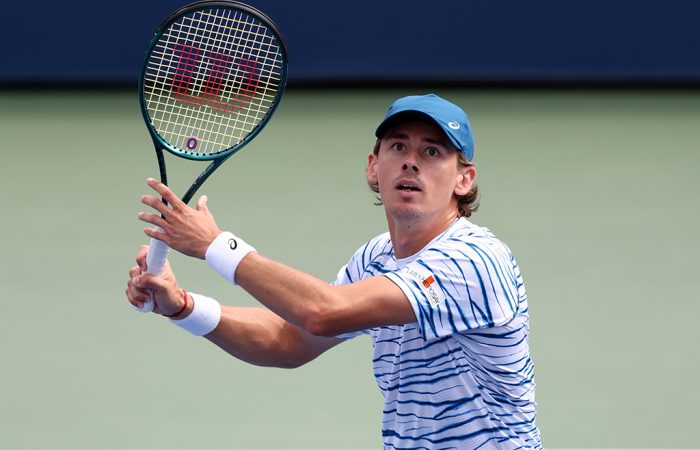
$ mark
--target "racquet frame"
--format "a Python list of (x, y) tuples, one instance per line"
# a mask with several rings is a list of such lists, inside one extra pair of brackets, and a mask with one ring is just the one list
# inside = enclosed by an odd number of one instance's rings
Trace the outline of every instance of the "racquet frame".
[(149, 56), (163, 34), (173, 22), (185, 15), (198, 10), (220, 7), (225, 8), (236, 8), (256, 17), (268, 27), (273, 33), (279, 42), (283, 61), (287, 62), (287, 50), (284, 38), (276, 24), (266, 15), (260, 11), (250, 6), (240, 2), (223, 0), (209, 1), (204, 0), (189, 4), (175, 11), (158, 26), (147, 50), (139, 80), (139, 97), (141, 110), (143, 117), (154, 143), (161, 181), (164, 185), (168, 185), (166, 164), (163, 149), (177, 156), (194, 160), (208, 160), (212, 161), (200, 174), (182, 197), (182, 201), (187, 204), (202, 185), (227, 159), (241, 149), (257, 135), (267, 124), (281, 99), (285, 89), (288, 72), (287, 64), (283, 65), (278, 92), (265, 117), (246, 138), (234, 145), (224, 152), (218, 153), (213, 156), (207, 155), (199, 155), (176, 150), (159, 135), (152, 125), (151, 118), (148, 113), (144, 96), (144, 86)]
[[(251, 141), (266, 125), (277, 107), (285, 90), (288, 72), (286, 43), (278, 28), (269, 17), (251, 6), (236, 1), (228, 0), (211, 1), (205, 0), (186, 5), (174, 12), (159, 25), (146, 51), (139, 80), (139, 98), (141, 111), (154, 145), (159, 168), (161, 183), (168, 185), (164, 149), (177, 156), (192, 160), (212, 161), (200, 174), (181, 198), (186, 205), (202, 185), (225, 161)], [(186, 18), (200, 10), (212, 10), (218, 8), (240, 12), (259, 21), (277, 42), (280, 67), (279, 79), (270, 104), (260, 118), (256, 116), (251, 129), (245, 129), (245, 134), (235, 135), (221, 132), (220, 136), (239, 137), (230, 141), (233, 145), (226, 147), (230, 142), (221, 143), (216, 152), (189, 151), (175, 147), (159, 134), (150, 114), (145, 95), (147, 78), (152, 55), (164, 34), (168, 32), (175, 21)], [(161, 274), (164, 268), (169, 248), (163, 241), (152, 238), (149, 247), (147, 258), (147, 272), (154, 274)], [(177, 74), (171, 83), (166, 84), (172, 94), (182, 94), (178, 91)], [(137, 310), (143, 312), (151, 312), (155, 306), (152, 298)], [(187, 147), (192, 151), (196, 146), (197, 137), (193, 136), (187, 139)], [(202, 108), (211, 108), (210, 104), (195, 104)], [(175, 48), (167, 48), (167, 52), (177, 51), (177, 43)], [(248, 86), (245, 78), (239, 86)], [(195, 145), (190, 147), (190, 139), (195, 139)], [(149, 100), (154, 92), (149, 87)], [(193, 59), (187, 59), (184, 64), (190, 64)], [(246, 63), (244, 67), (251, 71), (250, 65)], [(155, 74), (160, 75), (160, 69)]]

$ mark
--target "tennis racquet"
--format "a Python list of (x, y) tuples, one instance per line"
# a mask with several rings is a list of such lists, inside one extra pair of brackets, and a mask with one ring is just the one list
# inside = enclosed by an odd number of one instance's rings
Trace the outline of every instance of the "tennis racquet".
[[(162, 183), (168, 185), (164, 150), (188, 160), (211, 161), (181, 198), (186, 204), (206, 180), (223, 162), (245, 146), (265, 127), (279, 103), (287, 81), (287, 52), (284, 40), (277, 26), (264, 14), (249, 6), (235, 1), (200, 1), (181, 8), (169, 16), (158, 28), (146, 52), (139, 84), (141, 109), (146, 125), (154, 143)], [(151, 238), (147, 259), (147, 273), (161, 274), (170, 248), (161, 241)], [(153, 311), (154, 303), (152, 298), (139, 311), (146, 312)]]

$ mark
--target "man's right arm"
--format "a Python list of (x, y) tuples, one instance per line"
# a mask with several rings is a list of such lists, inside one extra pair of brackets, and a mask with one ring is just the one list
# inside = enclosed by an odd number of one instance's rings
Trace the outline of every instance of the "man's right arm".
[(316, 336), (286, 321), (269, 310), (262, 308), (249, 308), (222, 306), (222, 313), (220, 322), (215, 329), (204, 337), (231, 355), (241, 360), (255, 365), (285, 368), (293, 368), (298, 367), (314, 359), (327, 350), (344, 341), (331, 337)]
[[(238, 359), (257, 365), (287, 368), (297, 367), (314, 359), (322, 353), (344, 340), (333, 337), (316, 336), (301, 328), (287, 321), (268, 309), (261, 307), (252, 308), (234, 307), (221, 305), (221, 316), (215, 329), (203, 336)], [(154, 313), (163, 314), (170, 314), (175, 321), (183, 319), (190, 315), (199, 296), (185, 293), (180, 288), (168, 262), (161, 276), (145, 273), (147, 246), (142, 246), (137, 257), (137, 265), (130, 269), (126, 292), (129, 302), (138, 308), (153, 294), (156, 299)]]

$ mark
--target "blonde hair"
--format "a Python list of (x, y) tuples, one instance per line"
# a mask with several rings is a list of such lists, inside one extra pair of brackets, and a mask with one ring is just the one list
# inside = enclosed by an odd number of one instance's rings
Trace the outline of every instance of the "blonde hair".
[[(460, 217), (469, 217), (479, 208), (478, 190), (478, 186), (474, 183), (467, 194), (460, 196), (455, 196), (457, 200), (458, 212)], [(377, 201), (375, 205), (379, 206), (383, 204), (381, 198), (378, 183), (370, 183), (368, 180), (368, 185), (371, 191), (377, 194)], [(467, 161), (465, 155), (460, 151), (458, 151), (458, 164), (461, 166), (471, 166), (474, 165)], [(373, 151), (374, 156), (378, 156), (380, 147), (381, 139), (377, 139)]]

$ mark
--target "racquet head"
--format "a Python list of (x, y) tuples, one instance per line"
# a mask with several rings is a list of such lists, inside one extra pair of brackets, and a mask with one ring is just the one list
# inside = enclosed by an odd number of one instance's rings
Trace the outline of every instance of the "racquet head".
[[(162, 182), (167, 182), (163, 150), (187, 159), (212, 161), (181, 199), (186, 203), (214, 170), (229, 157), (253, 139), (269, 121), (282, 96), (287, 81), (287, 52), (285, 43), (276, 25), (264, 14), (249, 6), (238, 2), (225, 1), (202, 1), (185, 6), (171, 15), (158, 27), (146, 53), (139, 83), (140, 105), (145, 122), (156, 147)], [(148, 272), (158, 274), (163, 271), (169, 248), (165, 243), (151, 238), (148, 255)], [(152, 312), (155, 303), (152, 299), (138, 309), (143, 312)]]
[(280, 101), (287, 79), (287, 49), (282, 36), (275, 24), (264, 14), (249, 6), (233, 1), (201, 1), (181, 8), (164, 21), (157, 30), (147, 50), (139, 83), (141, 109), (147, 126), (156, 146), (184, 158), (199, 160), (213, 160), (230, 156), (252, 139), (266, 124)]

